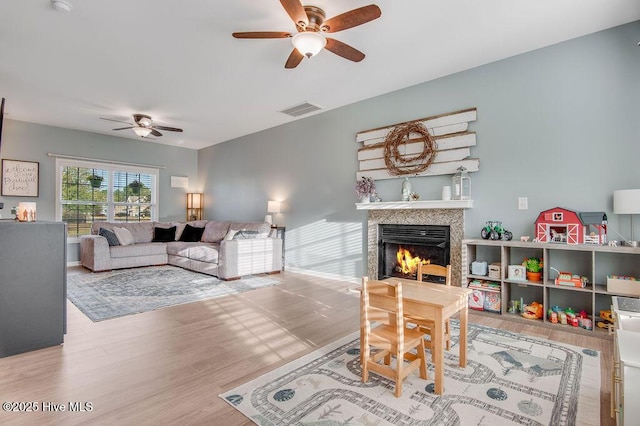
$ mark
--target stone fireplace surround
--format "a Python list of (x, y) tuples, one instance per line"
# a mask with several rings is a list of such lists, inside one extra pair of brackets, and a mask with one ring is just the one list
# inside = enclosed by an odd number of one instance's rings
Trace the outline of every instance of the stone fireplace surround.
[(357, 209), (368, 209), (368, 241), (367, 245), (368, 277), (376, 280), (378, 276), (378, 224), (450, 225), (450, 261), (452, 268), (452, 285), (461, 286), (462, 282), (462, 242), (464, 234), (464, 209), (472, 207), (472, 200), (466, 200), (461, 202), (442, 201), (442, 207), (436, 202), (427, 203), (425, 202), (357, 204)]

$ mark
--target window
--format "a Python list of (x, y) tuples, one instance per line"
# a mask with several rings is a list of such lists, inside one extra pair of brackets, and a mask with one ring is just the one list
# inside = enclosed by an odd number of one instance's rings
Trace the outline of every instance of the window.
[(156, 190), (158, 173), (157, 169), (145, 168), (114, 164), (62, 159), (58, 158), (56, 165), (57, 172), (56, 219), (67, 223), (68, 237), (77, 237), (91, 233), (92, 223), (96, 221), (140, 222), (157, 220), (157, 195)]

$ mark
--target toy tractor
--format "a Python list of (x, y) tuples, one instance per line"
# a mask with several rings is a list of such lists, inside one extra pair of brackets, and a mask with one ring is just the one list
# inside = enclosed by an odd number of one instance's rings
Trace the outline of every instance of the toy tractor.
[(484, 239), (499, 240), (503, 240), (507, 241), (512, 240), (513, 234), (509, 231), (503, 228), (501, 221), (487, 221), (485, 226), (481, 229), (481, 237)]

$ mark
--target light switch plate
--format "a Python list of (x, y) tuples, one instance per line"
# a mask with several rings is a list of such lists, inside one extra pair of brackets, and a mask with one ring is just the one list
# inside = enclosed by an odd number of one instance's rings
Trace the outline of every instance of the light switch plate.
[(528, 198), (526, 197), (519, 197), (518, 200), (518, 209), (520, 210), (524, 210), (528, 209)]

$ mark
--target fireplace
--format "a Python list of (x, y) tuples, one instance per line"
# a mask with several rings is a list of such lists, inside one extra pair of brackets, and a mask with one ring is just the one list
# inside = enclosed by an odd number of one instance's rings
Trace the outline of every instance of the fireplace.
[(466, 263), (466, 259), (462, 260), (462, 244), (464, 229), (464, 210), (472, 207), (472, 202), (468, 200), (452, 200), (450, 201), (418, 201), (402, 203), (392, 202), (388, 203), (380, 202), (363, 205), (368, 210), (367, 233), (367, 276), (371, 279), (377, 279), (381, 276), (379, 272), (382, 267), (379, 262), (380, 225), (422, 225), (443, 226), (449, 228), (449, 248), (447, 255), (452, 268), (452, 286), (462, 286), (462, 265)]
[[(418, 265), (419, 263), (428, 264), (436, 264), (444, 266), (450, 264), (450, 227), (437, 225), (386, 224), (378, 224), (378, 280), (390, 277), (397, 277), (415, 279)], [(426, 278), (431, 281), (430, 277)]]

